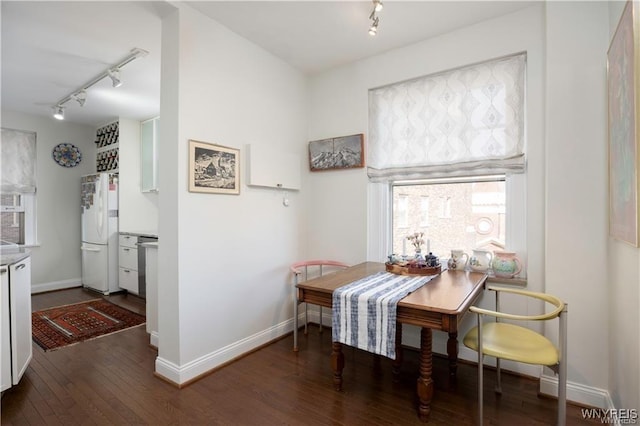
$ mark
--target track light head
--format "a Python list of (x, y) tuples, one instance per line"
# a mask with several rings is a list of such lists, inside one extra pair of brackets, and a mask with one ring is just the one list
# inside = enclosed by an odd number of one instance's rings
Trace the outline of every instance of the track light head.
[(60, 105), (58, 105), (54, 107), (53, 117), (58, 120), (64, 120), (64, 107)]
[(379, 17), (375, 14), (383, 9), (383, 4), (381, 0), (372, 0), (374, 6), (369, 18), (372, 22), (368, 32), (372, 36), (377, 35), (377, 31), (379, 22)]
[(377, 35), (377, 31), (379, 22), (379, 18), (377, 16), (369, 29), (369, 33), (372, 37), (373, 36)]
[(71, 95), (70, 96), (71, 99), (76, 101), (82, 107), (83, 107), (86, 101), (86, 99), (87, 95), (85, 90), (83, 89)]
[(120, 79), (120, 71), (118, 68), (108, 69), (108, 76), (111, 78), (112, 82), (112, 86), (115, 88), (119, 87), (122, 85), (122, 81)]

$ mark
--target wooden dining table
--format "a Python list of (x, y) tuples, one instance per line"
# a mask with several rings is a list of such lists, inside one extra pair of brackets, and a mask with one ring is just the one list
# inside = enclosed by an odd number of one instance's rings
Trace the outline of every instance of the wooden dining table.
[[(458, 327), (464, 315), (483, 291), (488, 275), (478, 272), (456, 271), (446, 270), (415, 291), (400, 300), (397, 306), (396, 347), (396, 358), (393, 363), (393, 372), (397, 377), (402, 360), (402, 324), (409, 324), (421, 327), (419, 374), (417, 381), (417, 393), (419, 401), (418, 413), (419, 419), (425, 422), (429, 419), (434, 388), (432, 377), (432, 329), (448, 332), (447, 351), (450, 375), (455, 378), (457, 368), (458, 348)], [(376, 262), (365, 262), (354, 266), (301, 283), (297, 285), (299, 302), (305, 302), (331, 308), (334, 290), (345, 285), (385, 270), (385, 264)], [(342, 343), (333, 341), (332, 345), (331, 364), (333, 372), (333, 382), (336, 390), (342, 390), (342, 373), (344, 366), (344, 356), (342, 352)]]

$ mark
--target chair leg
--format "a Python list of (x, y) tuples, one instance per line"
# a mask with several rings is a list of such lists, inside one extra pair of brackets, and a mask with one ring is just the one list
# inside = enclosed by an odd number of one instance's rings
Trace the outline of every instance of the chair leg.
[(497, 382), (495, 390), (496, 393), (501, 395), (502, 394), (501, 381), (501, 371), (500, 358), (496, 358), (496, 368)]
[(477, 317), (477, 342), (478, 346), (477, 350), (478, 354), (478, 425), (481, 426), (483, 425), (483, 388), (484, 390), (483, 381), (483, 361), (484, 355), (482, 330), (483, 328), (482, 314), (478, 312)]
[(563, 359), (559, 367), (558, 392), (558, 420), (557, 422), (558, 426), (565, 426), (566, 422), (566, 383), (567, 377), (566, 364)]
[(293, 331), (294, 343), (293, 350), (294, 352), (298, 352), (298, 302), (297, 297), (294, 296), (294, 308), (293, 327)]
[(305, 323), (304, 334), (307, 335), (308, 333), (308, 305), (309, 304), (305, 303)]
[(565, 304), (564, 310), (559, 317), (559, 329), (560, 357), (558, 369), (558, 426), (565, 426), (566, 422), (566, 393), (567, 371), (567, 321), (568, 305)]
[(323, 309), (321, 305), (319, 308), (319, 316), (320, 314), (319, 321), (319, 333), (322, 333), (323, 329)]
[(478, 425), (481, 426), (483, 425), (483, 357), (482, 352), (478, 352)]

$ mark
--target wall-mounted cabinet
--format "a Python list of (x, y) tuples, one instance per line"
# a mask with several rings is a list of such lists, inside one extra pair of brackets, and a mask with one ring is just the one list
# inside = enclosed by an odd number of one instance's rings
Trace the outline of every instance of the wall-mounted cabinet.
[(281, 151), (268, 146), (267, 145), (247, 145), (248, 161), (248, 185), (296, 190), (299, 190), (301, 185), (301, 169), (300, 156), (296, 154)]
[(142, 122), (141, 123), (141, 192), (158, 192), (158, 171), (157, 148), (157, 142), (159, 126), (159, 117), (158, 117)]

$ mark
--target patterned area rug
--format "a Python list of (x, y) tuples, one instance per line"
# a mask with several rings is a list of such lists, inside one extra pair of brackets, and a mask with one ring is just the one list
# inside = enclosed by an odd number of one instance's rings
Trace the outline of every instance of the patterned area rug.
[(133, 312), (102, 299), (97, 299), (91, 301), (52, 308), (32, 313), (32, 336), (34, 341), (46, 351), (52, 350), (109, 334), (140, 325), (145, 323), (145, 316)]

